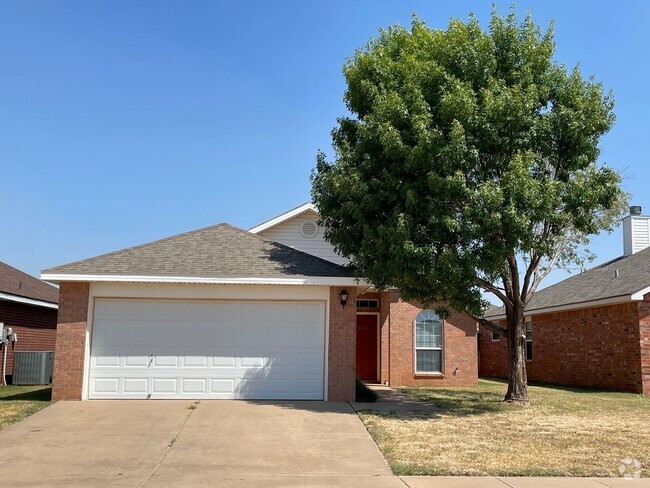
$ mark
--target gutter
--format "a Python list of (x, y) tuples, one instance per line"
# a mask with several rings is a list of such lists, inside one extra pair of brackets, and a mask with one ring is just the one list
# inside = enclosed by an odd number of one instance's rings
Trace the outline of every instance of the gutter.
[(48, 273), (41, 273), (41, 279), (52, 283), (71, 282), (118, 282), (141, 283), (176, 283), (201, 284), (261, 285), (281, 285), (304, 286), (371, 286), (364, 280), (358, 280), (352, 277), (317, 277), (283, 278), (243, 277), (208, 277), (158, 276), (125, 275)]

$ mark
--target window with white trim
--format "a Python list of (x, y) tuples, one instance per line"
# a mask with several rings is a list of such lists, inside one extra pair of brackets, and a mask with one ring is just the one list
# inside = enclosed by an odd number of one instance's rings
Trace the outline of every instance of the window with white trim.
[(527, 361), (532, 361), (533, 357), (533, 344), (532, 331), (533, 329), (531, 321), (526, 321), (525, 328), (525, 355)]
[(417, 316), (414, 323), (415, 335), (415, 373), (443, 373), (443, 320), (432, 310), (423, 310)]

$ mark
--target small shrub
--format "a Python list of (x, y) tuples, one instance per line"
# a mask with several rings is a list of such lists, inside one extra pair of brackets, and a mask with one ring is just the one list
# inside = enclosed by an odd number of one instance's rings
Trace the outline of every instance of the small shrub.
[(357, 379), (356, 382), (356, 401), (365, 403), (376, 402), (377, 398), (377, 393), (372, 390), (365, 385), (361, 380)]

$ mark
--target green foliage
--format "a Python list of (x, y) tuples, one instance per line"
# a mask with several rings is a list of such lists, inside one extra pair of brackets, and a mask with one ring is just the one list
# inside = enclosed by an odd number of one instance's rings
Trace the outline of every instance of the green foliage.
[(345, 100), (351, 116), (340, 118), (332, 134), (336, 160), (330, 162), (321, 152), (312, 179), (312, 196), (319, 209), (326, 238), (345, 256), (350, 258), (358, 273), (380, 288), (396, 286), (402, 295), (428, 304), (444, 299), (452, 308), (480, 315), (484, 305), (480, 290), (495, 292), (507, 305), (519, 296), (524, 306), (541, 280), (555, 266), (582, 265), (587, 237), (616, 224), (626, 201), (619, 174), (606, 165), (598, 164), (600, 139), (614, 123), (613, 98), (594, 79), (584, 79), (577, 67), (571, 70), (553, 60), (554, 46), (552, 25), (544, 33), (528, 15), (520, 24), (513, 13), (504, 18), (494, 12), (487, 33), (473, 15), (467, 22), (453, 19), (446, 30), (431, 29), (415, 17), (410, 30), (397, 26), (381, 31), (343, 67), (347, 85)]

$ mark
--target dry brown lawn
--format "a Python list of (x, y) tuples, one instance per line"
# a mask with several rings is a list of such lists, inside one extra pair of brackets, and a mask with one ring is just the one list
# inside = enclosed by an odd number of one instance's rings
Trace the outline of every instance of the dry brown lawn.
[(0, 386), (0, 430), (11, 424), (20, 420), (38, 411), (51, 403), (51, 388), (40, 385), (36, 386), (11, 386)]
[[(499, 381), (481, 380), (477, 388), (408, 388), (401, 391), (430, 403), (433, 410), (422, 412), (361, 412), (360, 416), (395, 473), (403, 475), (587, 476), (620, 477), (619, 467), (625, 460), (636, 459), (642, 464), (641, 476), (650, 477), (650, 396), (604, 392), (561, 387), (529, 386), (530, 405), (526, 407), (501, 402), (507, 386)], [(631, 466), (627, 466), (626, 476), (636, 469)]]

